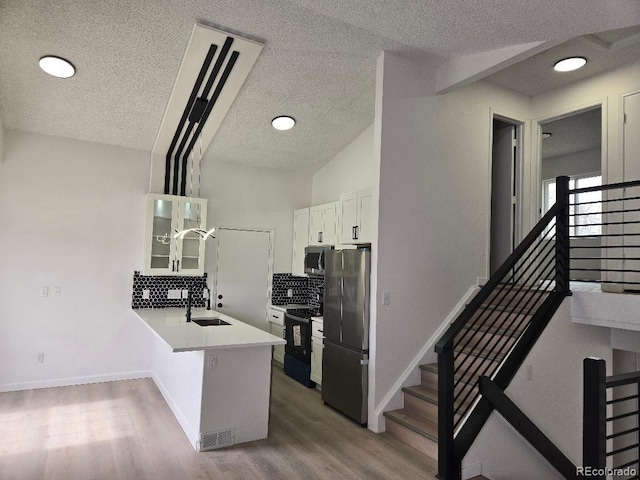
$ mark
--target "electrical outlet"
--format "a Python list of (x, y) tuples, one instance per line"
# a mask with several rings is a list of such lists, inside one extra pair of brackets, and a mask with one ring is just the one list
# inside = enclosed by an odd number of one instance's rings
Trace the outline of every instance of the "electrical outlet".
[(48, 297), (49, 295), (49, 287), (41, 287), (40, 290), (40, 297)]
[(60, 297), (61, 295), (61, 287), (59, 286), (54, 286), (53, 289), (53, 295), (56, 297)]
[(292, 298), (293, 296), (293, 291), (291, 288), (287, 290), (287, 296), (288, 298)]
[(41, 352), (36, 354), (36, 363), (44, 363), (44, 353)]
[(169, 289), (167, 293), (167, 299), (181, 299), (181, 290), (177, 289)]
[(143, 299), (148, 300), (150, 297), (150, 290), (148, 289), (143, 289), (142, 296)]
[(210, 356), (208, 360), (208, 363), (207, 368), (210, 369), (215, 368), (217, 364), (217, 357), (215, 356)]
[(532, 381), (533, 379), (533, 366), (531, 365), (526, 365), (525, 368), (525, 381)]
[(183, 289), (182, 292), (182, 297), (183, 299), (187, 299), (189, 295), (189, 290), (187, 289)]
[(383, 292), (383, 305), (390, 305), (390, 293), (388, 292)]

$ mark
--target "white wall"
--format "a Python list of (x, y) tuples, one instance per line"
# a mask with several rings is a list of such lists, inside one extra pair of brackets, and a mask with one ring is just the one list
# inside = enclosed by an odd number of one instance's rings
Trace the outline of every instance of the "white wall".
[[(612, 373), (612, 350), (609, 343), (609, 328), (574, 324), (571, 319), (572, 298), (568, 297), (555, 315), (526, 359), (523, 366), (532, 365), (533, 380), (526, 381), (526, 368), (521, 368), (506, 390), (506, 394), (575, 465), (582, 466), (583, 358), (591, 356), (604, 359), (607, 363), (607, 375)], [(481, 463), (483, 475), (494, 480), (530, 480), (563, 478), (494, 410), (463, 461), (463, 468)], [(566, 348), (569, 338), (572, 348)]]
[(599, 173), (601, 169), (601, 149), (593, 149), (555, 157), (542, 160), (541, 177), (542, 180), (555, 178), (560, 175), (566, 175), (571, 176), (588, 173)]
[(337, 201), (342, 193), (352, 192), (371, 188), (373, 184), (374, 170), (374, 125), (372, 124), (359, 135), (356, 139), (313, 175), (312, 196), (312, 206), (330, 202)]
[[(381, 101), (376, 114), (376, 129), (380, 136), (379, 225), (376, 264), (372, 268), (376, 281), (375, 357), (373, 361), (373, 403), (377, 407), (416, 354), (478, 278), (486, 275), (490, 195), (489, 197), (491, 112), (522, 121), (530, 117), (530, 98), (481, 82), (445, 95), (433, 94), (432, 70), (393, 54), (384, 53), (378, 62)], [(389, 292), (390, 305), (382, 305), (382, 292)]]
[[(311, 175), (217, 162), (204, 161), (202, 167), (200, 197), (208, 199), (207, 226), (257, 227), (275, 230), (274, 272), (291, 272), (293, 211), (310, 205), (312, 182)], [(206, 261), (207, 271), (213, 273), (213, 249), (211, 241), (207, 245)]]
[(532, 118), (541, 119), (547, 119), (568, 112), (599, 103), (603, 103), (604, 113), (607, 122), (603, 127), (603, 149), (605, 153), (602, 170), (604, 183), (613, 183), (625, 180), (632, 180), (636, 178), (624, 178), (624, 171), (622, 141), (623, 137), (622, 108), (622, 95), (640, 91), (640, 64), (636, 63), (550, 92), (534, 97), (532, 102), (533, 112)]
[[(0, 391), (134, 377), (149, 374), (151, 336), (131, 312), (132, 271), (142, 268), (145, 209), (144, 197), (148, 180), (149, 156), (146, 152), (118, 147), (8, 130), (5, 134), (5, 161), (0, 170)], [(49, 287), (49, 297), (40, 297), (40, 289), (43, 285)], [(51, 296), (53, 286), (61, 287), (61, 297)], [(36, 364), (36, 353), (45, 353), (44, 363)]]

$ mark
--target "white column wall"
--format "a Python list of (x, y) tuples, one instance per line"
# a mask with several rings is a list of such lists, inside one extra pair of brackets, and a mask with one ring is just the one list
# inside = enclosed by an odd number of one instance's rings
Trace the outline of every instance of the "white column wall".
[[(375, 139), (379, 161), (378, 242), (374, 247), (372, 272), (375, 300), (372, 322), (371, 407), (376, 409), (410, 362), (478, 278), (486, 276), (490, 195), (490, 167), (492, 112), (511, 118), (525, 120), (530, 118), (530, 101), (527, 97), (481, 82), (445, 95), (435, 95), (433, 85), (433, 69), (386, 51), (378, 60), (378, 89), (376, 97)], [(380, 418), (372, 418), (370, 428), (381, 431)], [(389, 292), (389, 305), (381, 304), (384, 292)]]
[[(5, 136), (5, 160), (0, 169), (0, 390), (15, 390), (147, 376), (150, 370), (151, 337), (134, 317), (131, 308), (133, 272), (142, 268), (145, 207), (149, 162), (148, 152), (68, 139), (8, 130)], [(37, 353), (44, 353), (44, 363), (36, 363)], [(49, 296), (41, 297), (41, 287), (48, 287)], [(53, 296), (55, 286), (60, 287), (60, 296)]]

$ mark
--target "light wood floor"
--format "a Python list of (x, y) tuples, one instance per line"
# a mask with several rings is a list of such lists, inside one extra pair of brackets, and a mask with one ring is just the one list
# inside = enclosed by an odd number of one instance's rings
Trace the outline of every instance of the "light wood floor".
[(0, 394), (0, 480), (88, 480), (279, 479), (434, 479), (437, 467), (434, 461), (385, 434), (377, 435), (355, 424), (323, 404), (318, 391), (304, 387), (283, 374), (281, 368), (274, 367), (270, 430), (268, 439), (208, 452), (195, 452), (151, 379), (134, 380), (6, 393)]

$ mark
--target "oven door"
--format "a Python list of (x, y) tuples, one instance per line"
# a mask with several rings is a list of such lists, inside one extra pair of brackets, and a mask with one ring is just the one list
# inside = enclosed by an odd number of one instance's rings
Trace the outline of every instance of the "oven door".
[(285, 314), (285, 337), (286, 343), (285, 348), (285, 352), (289, 355), (307, 364), (311, 364), (311, 321), (290, 316)]

